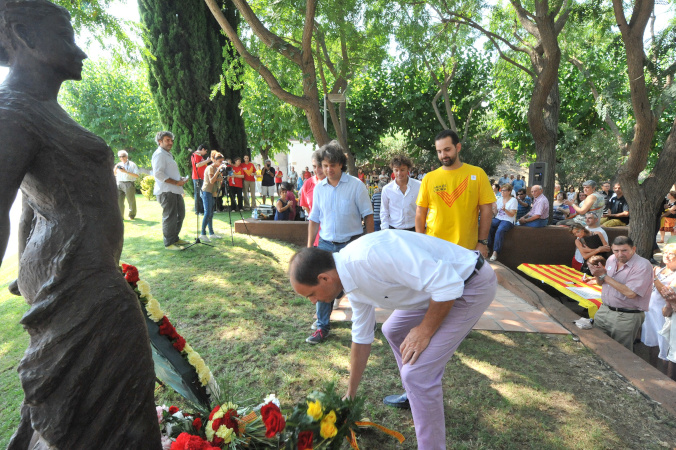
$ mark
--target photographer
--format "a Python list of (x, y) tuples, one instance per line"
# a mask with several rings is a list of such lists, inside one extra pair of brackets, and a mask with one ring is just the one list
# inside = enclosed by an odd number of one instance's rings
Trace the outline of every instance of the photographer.
[(271, 205), (275, 206), (274, 205), (275, 193), (275, 170), (272, 166), (272, 162), (269, 158), (265, 161), (265, 165), (262, 170), (262, 184), (261, 188), (262, 200), (262, 204), (265, 205), (266, 197), (269, 196), (271, 200)]
[[(204, 181), (200, 192), (202, 201), (204, 206), (204, 214), (201, 231), (199, 239), (207, 242), (213, 239), (221, 238), (222, 237), (214, 233), (213, 227), (214, 199), (219, 193), (223, 179), (223, 175), (221, 170), (222, 164), (224, 158), (222, 154), (215, 152), (212, 154), (213, 164), (206, 168), (204, 175)], [(207, 226), (209, 231), (209, 237), (206, 236)]]
[(139, 176), (139, 171), (137, 165), (128, 159), (128, 153), (124, 150), (119, 150), (118, 155), (120, 161), (114, 168), (114, 174), (116, 177), (118, 193), (118, 205), (121, 213), (124, 218), (124, 200), (127, 199), (129, 210), (129, 219), (134, 220), (136, 214), (135, 187), (135, 181)]
[(194, 188), (194, 196), (195, 214), (204, 214), (205, 211), (203, 205), (200, 192), (201, 192), (204, 178), (204, 173), (207, 165), (211, 164), (211, 159), (208, 157), (204, 159), (208, 151), (205, 145), (201, 144), (191, 155), (192, 177)]
[[(231, 172), (226, 173), (228, 180), (228, 186), (231, 203), (231, 207), (233, 211), (238, 212), (243, 210), (243, 189), (244, 171), (241, 165), (242, 160), (238, 156), (235, 160), (235, 164), (231, 168)], [(235, 197), (237, 197), (237, 203), (235, 206)]]
[[(214, 211), (218, 213), (224, 212), (223, 199), (224, 196), (228, 195), (228, 187), (227, 183), (222, 183), (220, 188), (215, 196), (215, 200)], [(227, 174), (232, 171), (232, 167), (230, 159), (225, 159), (221, 165), (219, 169), (225, 181), (226, 177), (227, 179)], [(211, 151), (211, 159), (214, 160), (214, 155), (219, 152), (215, 151)]]

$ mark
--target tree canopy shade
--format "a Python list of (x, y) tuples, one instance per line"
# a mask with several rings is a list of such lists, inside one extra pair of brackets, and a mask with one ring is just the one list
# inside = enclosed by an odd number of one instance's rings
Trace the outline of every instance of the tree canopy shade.
[[(141, 18), (146, 30), (144, 39), (150, 54), (146, 58), (149, 68), (149, 83), (163, 126), (173, 132), (176, 137), (173, 151), (180, 166), (187, 170), (189, 166), (189, 149), (204, 143), (228, 156), (244, 155), (247, 150), (246, 136), (239, 108), (240, 92), (223, 85), (221, 94), (211, 99), (212, 86), (219, 82), (225, 60), (233, 57), (228, 51), (227, 40), (218, 30), (218, 25), (202, 0), (138, 0)], [(236, 10), (226, 7), (222, 1), (218, 7), (223, 9), (224, 19), (236, 29), (238, 18)]]
[(130, 158), (141, 165), (149, 166), (151, 153), (155, 150), (154, 136), (160, 126), (157, 111), (148, 88), (145, 70), (109, 60), (84, 61), (82, 81), (76, 82), (65, 82), (59, 100), (78, 123), (103, 138), (113, 150), (125, 149), (130, 153)]

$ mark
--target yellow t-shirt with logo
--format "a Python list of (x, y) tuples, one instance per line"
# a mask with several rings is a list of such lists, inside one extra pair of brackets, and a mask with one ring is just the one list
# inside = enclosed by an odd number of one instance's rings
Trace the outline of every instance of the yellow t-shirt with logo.
[(453, 170), (445, 170), (441, 167), (429, 173), (423, 178), (416, 204), (428, 209), (426, 224), (426, 234), (446, 240), (471, 250), (475, 249), (478, 239), (478, 225), (479, 205), (490, 204), (497, 201), (484, 169), (464, 163), (460, 168)]

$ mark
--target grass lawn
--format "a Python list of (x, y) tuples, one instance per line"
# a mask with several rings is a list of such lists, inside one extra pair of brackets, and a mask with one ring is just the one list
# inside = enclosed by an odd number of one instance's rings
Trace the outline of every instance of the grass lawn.
[[(342, 391), (346, 388), (349, 364), (350, 324), (336, 323), (327, 342), (317, 346), (306, 344), (315, 307), (292, 291), (284, 271), (295, 248), (289, 244), (237, 234), (231, 247), (227, 213), (214, 216), (215, 231), (226, 238), (215, 242), (217, 247), (197, 246), (182, 252), (169, 252), (162, 247), (160, 204), (137, 197), (138, 219), (125, 222), (124, 262), (136, 265), (180, 333), (203, 357), (225, 391), (241, 399), (257, 401), (270, 393), (277, 393), (284, 407), (292, 408), (305, 394), (334, 380)], [(579, 343), (566, 336), (513, 333), (472, 332), (448, 365), (443, 381), (448, 448), (612, 449), (664, 448), (676, 446), (676, 420), (640, 394)], [(22, 395), (16, 369), (29, 340), (18, 322), (27, 308), (22, 298), (9, 295), (7, 285), (16, 276), (17, 266), (14, 257), (0, 267), (0, 447), (4, 448), (18, 423)], [(384, 407), (381, 397), (401, 391), (396, 365), (386, 341), (379, 330), (359, 393), (366, 397), (365, 416), (370, 420), (401, 432), (407, 438), (403, 445), (376, 430), (365, 430), (359, 434), (360, 449), (416, 449), (411, 413)], [(195, 238), (195, 219), (190, 198), (186, 198), (187, 217), (181, 237), (189, 241)], [(168, 388), (157, 387), (156, 402), (184, 406), (180, 397)]]

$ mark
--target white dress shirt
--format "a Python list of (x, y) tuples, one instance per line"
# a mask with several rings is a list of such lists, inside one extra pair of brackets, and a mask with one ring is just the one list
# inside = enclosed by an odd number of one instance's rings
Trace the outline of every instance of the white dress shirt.
[(376, 307), (388, 309), (413, 310), (428, 309), (430, 300), (441, 302), (454, 300), (462, 296), (466, 279), (473, 273), (478, 257), (478, 253), (432, 236), (400, 230), (383, 230), (376, 233), (367, 234), (349, 244), (339, 252), (333, 254), (336, 267), (344, 292), (348, 294), (352, 309), (352, 339), (354, 343), (368, 344), (374, 341), (375, 311)]
[(391, 226), (397, 229), (407, 229), (415, 226), (416, 206), (416, 200), (421, 186), (421, 182), (410, 177), (404, 194), (394, 180), (390, 182), (382, 189), (381, 198), (381, 206), (380, 213), (381, 229), (387, 229)]
[(363, 233), (362, 218), (373, 214), (371, 201), (366, 186), (357, 178), (342, 172), (341, 178), (335, 187), (328, 183), (328, 177), (317, 183), (314, 189), (312, 207), (309, 220), (321, 225), (319, 233), (320, 238), (326, 241), (337, 242), (348, 242), (352, 237)]
[[(122, 166), (122, 168), (128, 172), (135, 174), (138, 174), (139, 172), (137, 165), (131, 161), (127, 160), (127, 161), (124, 165), (120, 162), (114, 167)], [(135, 181), (137, 177), (132, 176), (119, 170), (117, 170), (116, 174), (116, 178), (117, 182), (124, 182)]]
[(167, 179), (171, 179), (179, 181), (181, 178), (178, 166), (170, 152), (158, 147), (152, 157), (152, 161), (153, 175), (155, 179), (154, 188), (154, 195), (158, 195), (162, 193), (173, 193), (181, 195), (183, 194), (183, 187), (167, 183), (166, 182)]

